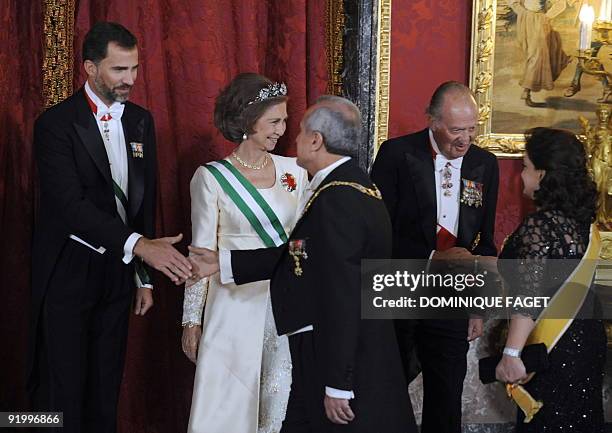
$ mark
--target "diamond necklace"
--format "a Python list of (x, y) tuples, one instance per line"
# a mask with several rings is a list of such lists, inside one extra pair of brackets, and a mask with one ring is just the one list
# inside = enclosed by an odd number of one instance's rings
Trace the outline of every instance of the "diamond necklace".
[(255, 170), (260, 170), (264, 168), (267, 164), (269, 159), (269, 156), (266, 152), (264, 159), (262, 163), (258, 165), (253, 165), (248, 163), (244, 161), (237, 155), (235, 151), (233, 151), (231, 155), (239, 164), (246, 168), (252, 169)]

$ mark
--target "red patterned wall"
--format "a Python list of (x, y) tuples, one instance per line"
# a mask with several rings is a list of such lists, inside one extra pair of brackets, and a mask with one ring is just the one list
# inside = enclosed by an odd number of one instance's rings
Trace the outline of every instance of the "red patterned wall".
[[(434, 89), (442, 82), (449, 80), (455, 80), (467, 83), (469, 79), (471, 16), (471, 0), (392, 0), (391, 75), (389, 129), (389, 137), (401, 135), (421, 129), (426, 125), (424, 110)], [(529, 205), (522, 197), (522, 190), (520, 178), (521, 160), (500, 160), (500, 191), (498, 201), (496, 233), (496, 240), (499, 246), (503, 240), (518, 224), (523, 215), (529, 210)]]

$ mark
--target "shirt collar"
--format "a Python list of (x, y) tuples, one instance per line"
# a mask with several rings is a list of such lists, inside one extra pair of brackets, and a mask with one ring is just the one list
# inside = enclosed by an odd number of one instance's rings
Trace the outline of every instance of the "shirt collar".
[(87, 95), (97, 108), (97, 113), (94, 113), (96, 116), (98, 118), (105, 113), (111, 112), (114, 113), (120, 112), (122, 114), (123, 112), (124, 104), (116, 101), (109, 107), (94, 93), (89, 84), (86, 80), (84, 87), (85, 91)]
[(352, 158), (348, 156), (346, 156), (318, 171), (314, 174), (310, 182), (309, 188), (312, 190), (316, 190), (322, 182), (333, 170)]

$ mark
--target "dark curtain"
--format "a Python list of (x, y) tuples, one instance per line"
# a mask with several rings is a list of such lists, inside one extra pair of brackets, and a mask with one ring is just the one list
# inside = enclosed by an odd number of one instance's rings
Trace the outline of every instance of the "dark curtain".
[[(131, 99), (152, 111), (156, 122), (159, 170), (157, 236), (173, 235), (182, 231), (186, 238), (179, 248), (185, 253), (190, 235), (190, 209), (189, 182), (197, 166), (226, 155), (234, 147), (217, 132), (212, 123), (214, 100), (221, 89), (239, 72), (259, 72), (273, 79), (286, 82), (289, 90), (289, 126), (278, 146), (278, 153), (292, 155), (300, 118), (308, 105), (325, 90), (327, 83), (325, 26), (326, 0), (77, 0), (75, 19), (75, 90), (83, 85), (85, 78), (81, 62), (81, 45), (86, 32), (96, 20), (110, 20), (122, 23), (138, 37), (140, 71)], [(41, 106), (42, 1), (11, 0), (8, 12), (1, 11), (3, 30), (0, 36), (0, 114), (1, 196), (4, 251), (1, 258), (1, 295), (9, 314), (0, 320), (2, 349), (0, 353), (0, 396), (3, 410), (25, 408), (25, 397), (22, 385), (29, 293), (30, 248), (33, 214), (33, 158), (31, 152), (32, 123)], [(158, 432), (176, 433), (187, 431), (194, 367), (181, 353), (180, 344), (183, 291), (168, 283), (161, 274), (156, 277), (155, 306), (145, 317), (131, 318), (125, 373), (121, 393), (119, 424), (121, 433)]]
[(42, 4), (20, 0), (3, 0), (0, 5), (0, 118), (0, 243), (2, 250), (0, 254), (0, 297), (2, 305), (0, 316), (0, 411), (22, 409), (27, 406), (23, 386), (25, 371), (24, 365), (28, 326), (28, 312), (31, 239), (33, 218), (35, 175), (31, 143), (33, 122), (42, 109), (42, 55), (43, 51), (42, 34)]

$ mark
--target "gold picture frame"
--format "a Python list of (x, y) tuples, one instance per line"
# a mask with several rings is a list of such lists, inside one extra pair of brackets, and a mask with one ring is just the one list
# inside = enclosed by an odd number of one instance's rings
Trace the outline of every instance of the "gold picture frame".
[(491, 133), (491, 127), (493, 68), (493, 60), (495, 41), (496, 0), (473, 0), (470, 63), (470, 86), (476, 97), (479, 109), (479, 118), (478, 123), (479, 131), (476, 141), (479, 146), (486, 148), (494, 153), (499, 157), (515, 158), (520, 156), (524, 149), (524, 139), (522, 134), (507, 134)]
[(374, 138), (374, 154), (376, 154), (380, 146), (388, 137), (389, 98), (390, 82), (391, 42), (391, 22), (392, 0), (378, 0), (377, 23), (377, 53), (376, 76), (376, 88)]
[[(578, 74), (577, 70), (580, 63), (578, 48), (579, 28), (578, 12), (582, 2), (567, 3), (557, 15), (547, 13), (549, 9), (534, 12), (523, 7), (510, 0), (473, 0), (470, 64), (470, 85), (475, 94), (479, 107), (479, 130), (476, 143), (503, 158), (520, 158), (524, 149), (524, 131), (535, 126), (545, 126), (565, 128), (580, 133), (579, 116), (594, 120), (598, 97), (602, 94), (602, 79), (587, 72)], [(537, 45), (538, 37), (550, 41), (537, 47), (542, 47), (542, 57), (535, 59), (536, 63), (542, 59), (551, 59), (549, 64), (542, 61), (542, 66), (525, 62), (525, 52)], [(535, 83), (531, 80), (533, 70), (539, 72), (547, 68), (553, 72)], [(599, 58), (608, 58), (610, 48), (604, 46), (599, 53)], [(568, 90), (577, 80), (579, 89), (568, 96)]]

